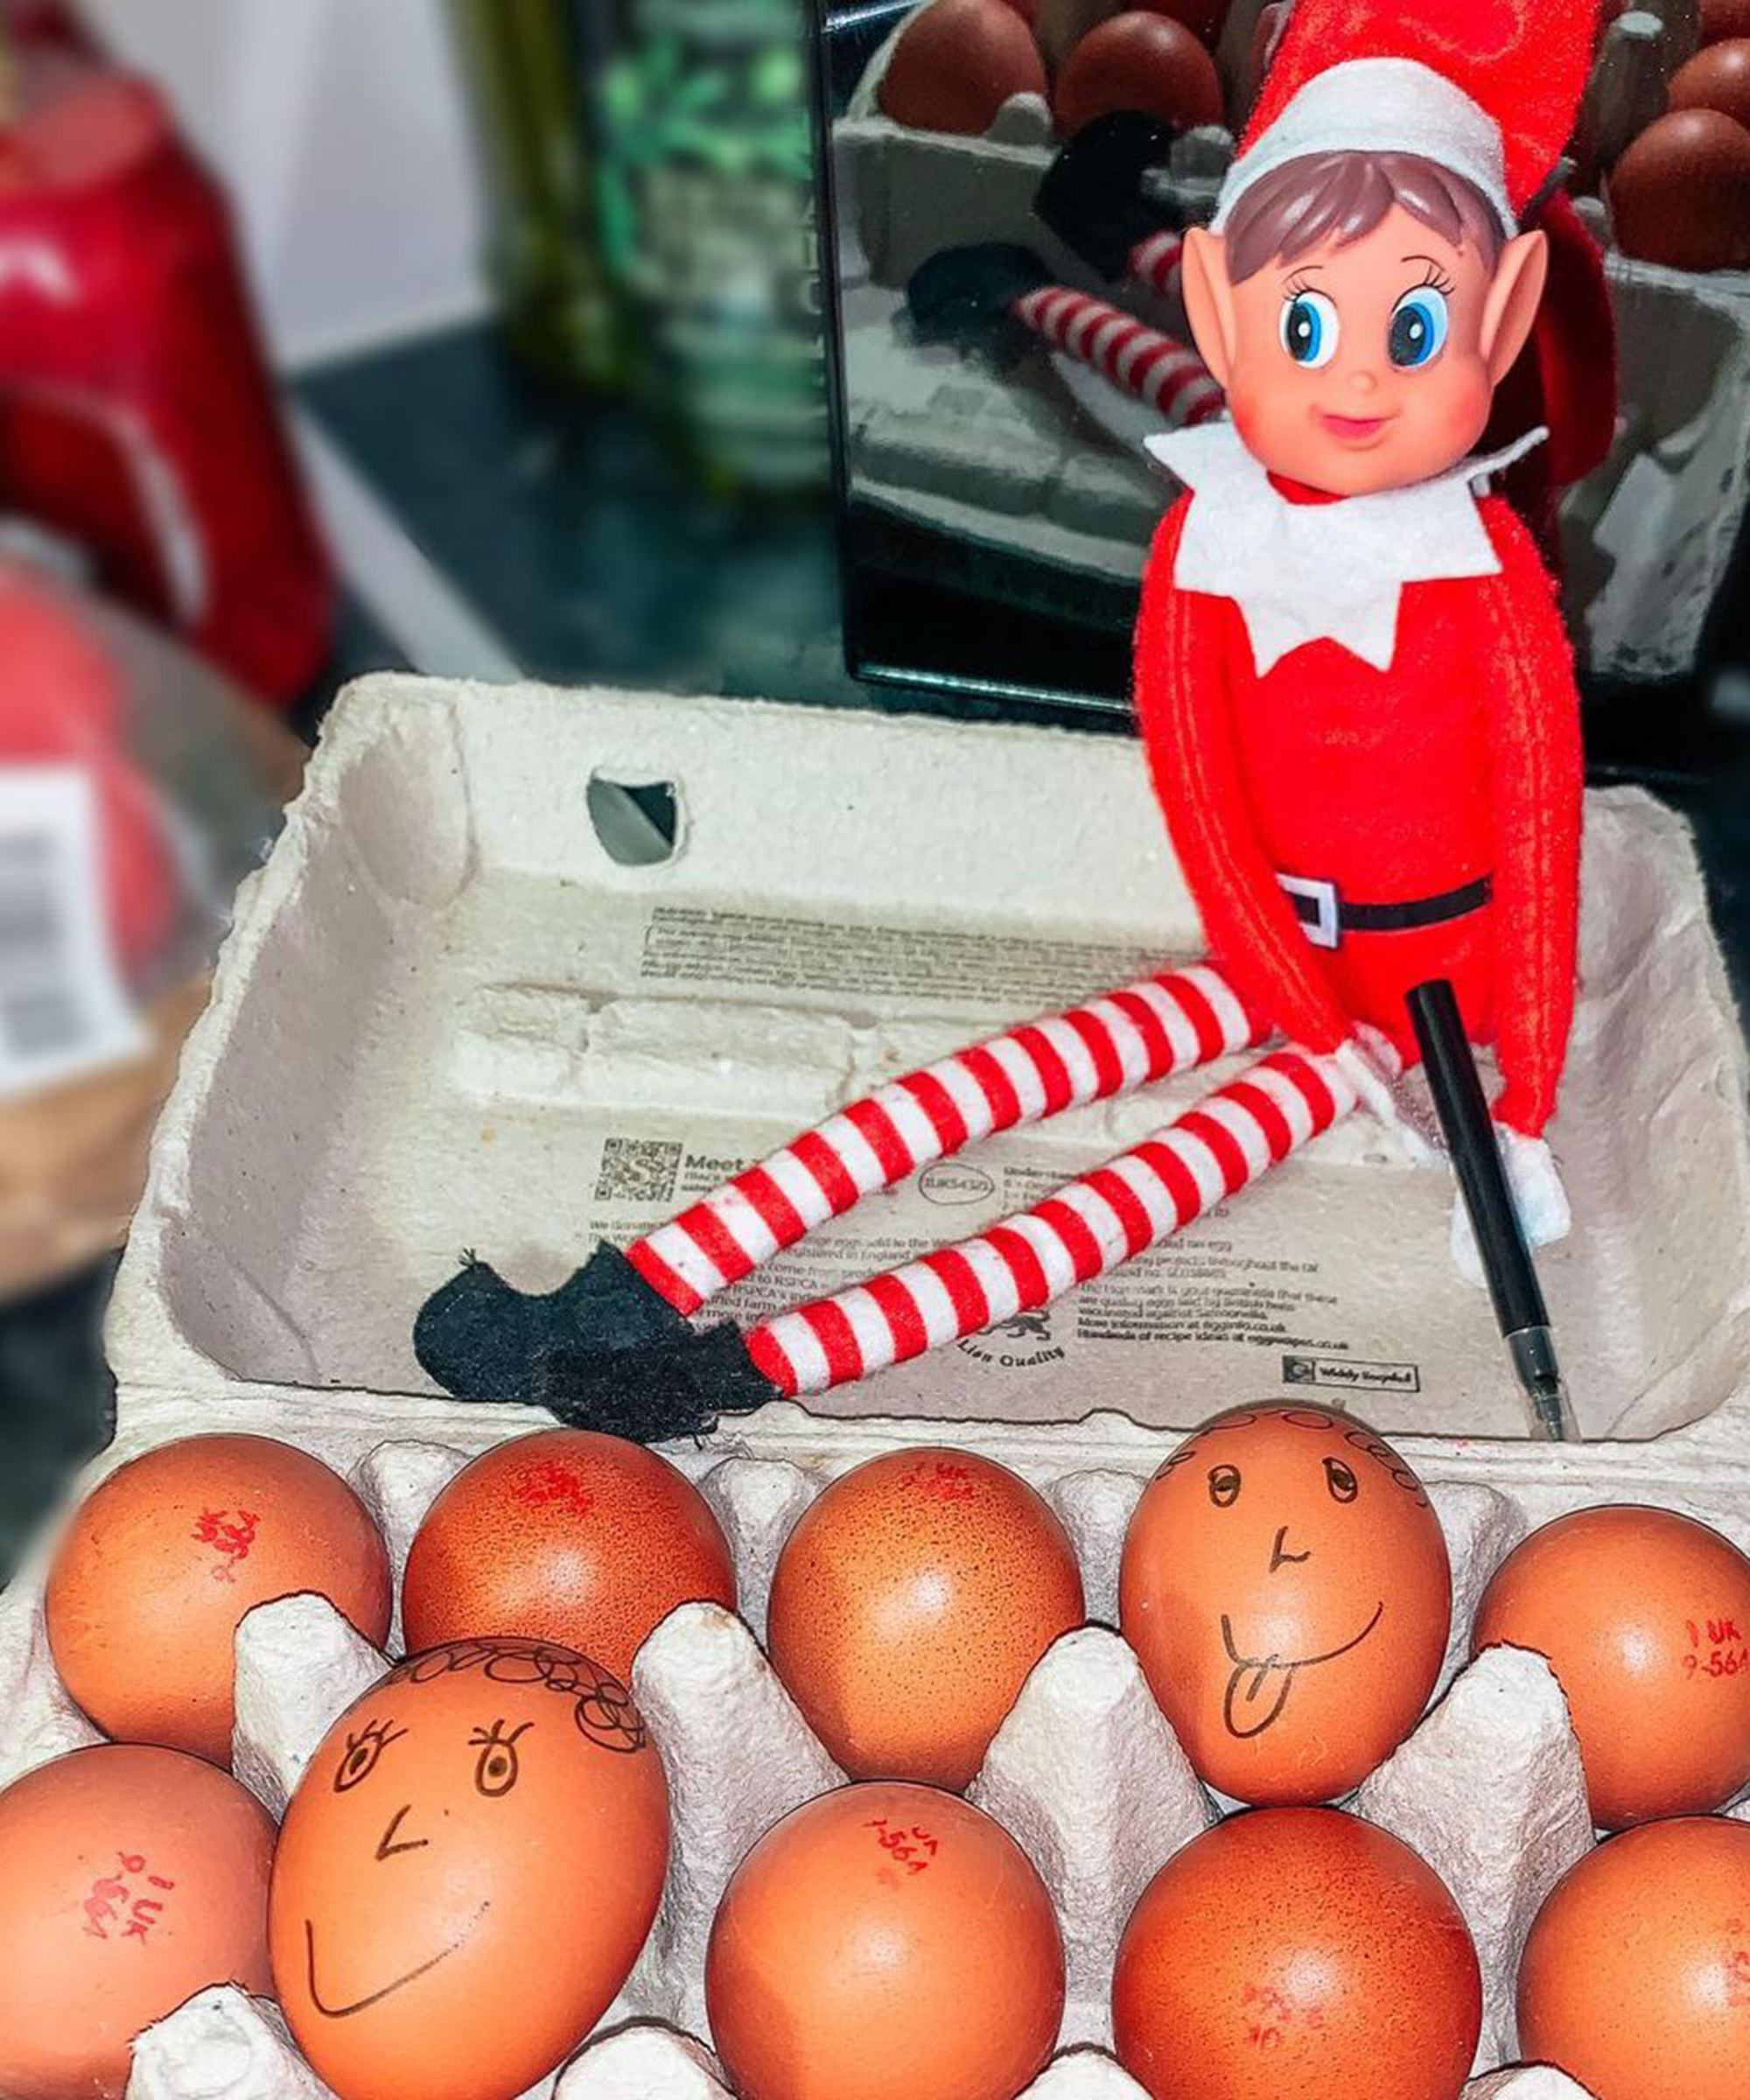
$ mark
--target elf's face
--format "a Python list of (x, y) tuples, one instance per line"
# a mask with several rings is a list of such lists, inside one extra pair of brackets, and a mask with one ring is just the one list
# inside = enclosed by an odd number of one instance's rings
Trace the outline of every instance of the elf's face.
[(1274, 261), (1236, 284), (1228, 278), (1222, 238), (1200, 231), (1187, 241), (1186, 298), (1200, 349), (1226, 389), (1236, 430), (1250, 452), (1271, 472), (1334, 495), (1354, 495), (1414, 484), (1446, 471), (1474, 450), (1488, 418), (1493, 389), (1522, 346), (1543, 286), (1544, 236), (1533, 233), (1506, 243), (1493, 267), (1474, 243), (1455, 246), (1396, 205), (1371, 232), (1344, 245), (1330, 242), (1290, 262)]

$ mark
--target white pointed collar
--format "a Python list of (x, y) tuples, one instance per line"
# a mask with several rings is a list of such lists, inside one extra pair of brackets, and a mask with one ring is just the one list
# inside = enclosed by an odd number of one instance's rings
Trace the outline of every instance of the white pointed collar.
[(1525, 454), (1549, 435), (1542, 427), (1488, 457), (1468, 458), (1446, 473), (1413, 486), (1315, 504), (1292, 503), (1273, 486), (1264, 466), (1246, 450), (1231, 422), (1222, 421), (1147, 438), (1144, 448), (1194, 493), (1179, 545), (1173, 580), (1183, 590), (1232, 598), (1240, 606), (1260, 676), (1297, 647), (1327, 637), (1380, 670), (1389, 668), (1395, 652), (1399, 601), (1406, 583), (1498, 574), (1500, 565), (1475, 501), (1485, 480)]

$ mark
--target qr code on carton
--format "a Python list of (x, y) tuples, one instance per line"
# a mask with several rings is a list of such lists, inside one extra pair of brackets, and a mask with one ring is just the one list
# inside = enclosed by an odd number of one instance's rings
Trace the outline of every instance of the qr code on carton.
[(682, 1150), (680, 1142), (609, 1137), (605, 1139), (595, 1190), (596, 1200), (661, 1204), (670, 1200), (674, 1195)]

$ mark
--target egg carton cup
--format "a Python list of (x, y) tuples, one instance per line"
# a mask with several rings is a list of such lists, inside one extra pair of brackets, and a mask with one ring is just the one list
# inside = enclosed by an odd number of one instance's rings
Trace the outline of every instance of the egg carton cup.
[[(1046, 103), (1034, 94), (1012, 97), (982, 137), (905, 128), (881, 114), (877, 96), (898, 29), (872, 60), (832, 136), (843, 313), (845, 435), (856, 500), (985, 550), (990, 588), (1017, 592), (1017, 561), (1124, 584), (1136, 581), (1153, 527), (1180, 486), (1140, 461), (1140, 430), (1159, 422), (1068, 359), (1036, 353), (1000, 379), (982, 359), (913, 341), (903, 318), (903, 290), (914, 270), (941, 248), (994, 241), (1025, 242), (1068, 285), (1111, 296), (1032, 211), (1032, 195), (1059, 147)], [(1618, 329), (1620, 419), (1610, 457), (1565, 499), (1562, 523), (1566, 607), (1586, 662), (1596, 675), (1653, 682), (1691, 671), (1750, 502), (1750, 273), (1676, 271), (1607, 251), (1606, 266)], [(1157, 182), (1161, 202), (1194, 221), (1208, 217), (1233, 148), (1231, 134), (1214, 126), (1184, 134)], [(1186, 340), (1182, 307), (1133, 290), (1124, 296), (1143, 319)], [(1678, 0), (1662, 0), (1631, 19), (1655, 31)], [(1587, 216), (1607, 245), (1605, 215), (1587, 201)]]
[[(878, 1441), (866, 1434), (804, 1462), (754, 1456), (729, 1439), (668, 1454), (711, 1502), (732, 1548), (744, 1616), (707, 1602), (681, 1606), (656, 1628), (635, 1658), (632, 1686), (664, 1760), (671, 1796), (674, 1854), (658, 1918), (640, 1962), (593, 2041), (542, 2092), (570, 2100), (728, 2095), (710, 2049), (702, 1980), (710, 1922), (734, 1867), (767, 1828), (845, 1778), (802, 1718), (760, 1648), (773, 1566), (790, 1525), (826, 1483)], [(1140, 2090), (1110, 2058), (1110, 1982), (1117, 1944), (1136, 1899), (1166, 1861), (1231, 1806), (1202, 1787), (1113, 1622), (1123, 1536), (1144, 1480), (1142, 1470), (1027, 1468), (1069, 1531), (1083, 1575), (1091, 1622), (1059, 1640), (1032, 1670), (967, 1796), (1016, 1835), (1050, 1889), (1066, 1941), (1068, 1997), (1058, 2056), (1029, 2092), (1034, 2100), (1089, 2100)], [(1593, 1843), (1578, 1747), (1558, 1687), (1543, 1658), (1506, 1647), (1466, 1662), (1474, 1603), (1496, 1565), (1550, 1507), (1467, 1481), (1429, 1483), (1452, 1558), (1455, 1605), (1451, 1648), (1429, 1712), (1346, 1805), (1410, 1844), (1443, 1878), (1466, 1914), (1485, 1975), (1485, 2014), (1476, 2068), (1488, 2075), (1516, 2054), (1512, 1987), (1526, 1932), (1549, 1889)], [(318, 1595), (262, 1603), (239, 1626), (233, 1769), (277, 1817), (329, 1726), (391, 1662)], [(284, 1436), (346, 1474), (389, 1541), (398, 1596), (410, 1540), (443, 1485), (505, 1426), (499, 1412), (409, 1402), (402, 1434), (382, 1441), (380, 1409), (335, 1399), (293, 1424), (261, 1404), (228, 1411), (226, 1427)], [(140, 2039), (130, 2100), (301, 2100), (323, 2090), (270, 2006), (207, 1990)], [(99, 1736), (60, 1687), (48, 1656), (41, 1608), (46, 1548), (0, 1601), (0, 1782)], [(161, 1403), (145, 1404), (82, 1485), (168, 1436), (214, 1424)], [(1514, 2070), (1473, 2090), (1533, 2099), (1578, 2090), (1546, 2070)]]

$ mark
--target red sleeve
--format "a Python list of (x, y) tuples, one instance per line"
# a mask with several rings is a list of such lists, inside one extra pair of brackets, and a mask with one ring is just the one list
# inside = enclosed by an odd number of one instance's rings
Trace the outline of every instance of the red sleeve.
[(1479, 586), (1492, 752), (1497, 1054), (1505, 1083), (1493, 1110), (1498, 1119), (1529, 1136), (1539, 1136), (1554, 1107), (1571, 1028), (1575, 992), (1584, 762), (1572, 648), (1555, 602), (1555, 587), (1524, 528), (1502, 500), (1490, 498), (1480, 507), (1502, 569)]
[(1601, 250), (1580, 219), (1571, 199), (1559, 190), (1548, 200), (1536, 222), (1549, 241), (1550, 275), (1531, 340), (1540, 374), (1544, 417), (1550, 430), (1546, 471), (1558, 488), (1578, 482), (1604, 461), (1614, 443), (1618, 386), (1614, 312)]
[(1134, 659), (1135, 703), (1152, 774), (1178, 860), (1202, 920), (1208, 946), (1245, 1004), (1311, 1050), (1332, 1053), (1349, 1037), (1352, 1029), (1255, 834), (1233, 745), (1221, 600), (1176, 589), (1172, 578), (1184, 519), (1193, 497), (1186, 496), (1166, 514), (1157, 534), (1145, 571)]

